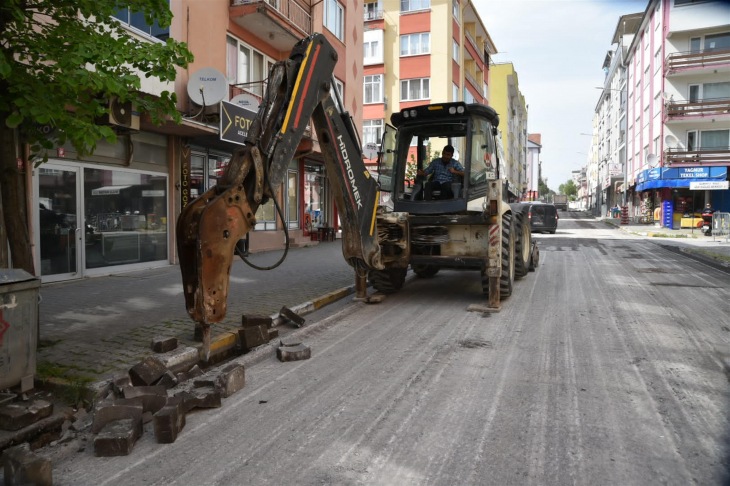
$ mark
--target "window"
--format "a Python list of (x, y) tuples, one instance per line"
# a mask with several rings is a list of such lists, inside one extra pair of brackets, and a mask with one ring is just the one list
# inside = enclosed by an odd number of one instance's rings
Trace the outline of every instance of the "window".
[(651, 80), (650, 71), (650, 65), (647, 60), (647, 66), (644, 72), (644, 86), (645, 88), (649, 86)]
[(658, 155), (657, 156), (661, 153), (660, 138), (658, 135), (654, 140), (654, 154)]
[(268, 72), (265, 68), (265, 56), (256, 50), (232, 37), (227, 37), (227, 76), (229, 84), (243, 85), (242, 88), (258, 96), (262, 96), (263, 92), (263, 81), (268, 76)]
[(656, 116), (661, 113), (661, 92), (658, 92), (655, 97), (654, 100), (653, 112), (654, 116)]
[(363, 143), (374, 143), (380, 145), (382, 141), (382, 137), (384, 126), (384, 119), (377, 119), (375, 120), (363, 120)]
[(452, 5), (453, 15), (455, 19), (456, 19), (458, 23), (460, 20), (460, 14), (459, 1), (457, 0), (452, 0)]
[(690, 85), (688, 86), (689, 90), (689, 101), (693, 103), (698, 102), (700, 98), (700, 94), (699, 93), (700, 89), (700, 85)]
[(453, 39), (452, 40), (452, 58), (458, 65), (459, 63), (459, 59), (460, 55), (459, 48), (460, 47), (457, 41)]
[(490, 179), (496, 178), (496, 165), (494, 143), (492, 136), (491, 126), (483, 118), (472, 118), (472, 131), (470, 181), (470, 185), (485, 183)]
[(706, 2), (711, 0), (675, 0), (675, 6), (687, 5), (691, 4), (700, 3)]
[(703, 130), (700, 134), (700, 150), (713, 149), (726, 149), (730, 144), (730, 130), (724, 129), (726, 130)]
[(430, 53), (430, 33), (420, 33), (401, 36), (401, 56), (405, 56), (426, 54)]
[(654, 73), (658, 72), (661, 68), (661, 63), (662, 65), (661, 58), (661, 49), (660, 47), (655, 54), (654, 61)]
[(693, 54), (694, 53), (700, 52), (701, 48), (701, 38), (697, 37), (698, 38), (691, 38), (690, 41), (690, 50)]
[(170, 27), (161, 28), (156, 19), (151, 26), (146, 23), (144, 12), (131, 13), (128, 9), (124, 9), (116, 10), (113, 16), (123, 24), (158, 40), (163, 41), (167, 40), (169, 37)]
[(468, 104), (475, 103), (475, 99), (474, 97), (469, 90), (465, 87), (464, 92), (464, 102)]
[(335, 0), (324, 0), (324, 26), (333, 33), (336, 37), (342, 41), (344, 40), (344, 9), (342, 5)]
[(401, 12), (414, 11), (428, 9), (430, 8), (430, 0), (401, 0)]
[(453, 84), (452, 87), (452, 101), (457, 102), (455, 101), (459, 101), (459, 87), (457, 84)]
[(718, 51), (725, 50), (730, 48), (730, 31), (729, 33), (725, 33), (709, 35), (705, 36), (705, 40), (704, 44), (706, 52)]
[(364, 48), (364, 56), (365, 64), (372, 63), (372, 60), (380, 59), (379, 48), (379, 41), (372, 41), (370, 42), (366, 42), (363, 44)]
[(406, 101), (425, 100), (430, 99), (430, 78), (422, 78), (418, 79), (401, 80), (401, 101)]
[(703, 99), (707, 100), (710, 99), (726, 98), (730, 98), (730, 82), (721, 82), (719, 83), (705, 83), (703, 86)]
[(692, 151), (697, 149), (697, 131), (688, 131), (687, 134), (687, 149), (688, 151)]
[(648, 163), (649, 147), (648, 143), (647, 145), (644, 146), (643, 153), (644, 157), (643, 162), (644, 164)]
[(368, 76), (364, 76), (364, 92), (363, 103), (367, 104), (376, 103), (383, 103), (382, 82), (382, 75), (370, 75)]

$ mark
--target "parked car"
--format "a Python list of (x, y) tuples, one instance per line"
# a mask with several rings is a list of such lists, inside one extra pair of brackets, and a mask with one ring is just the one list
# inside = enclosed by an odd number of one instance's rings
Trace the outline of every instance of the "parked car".
[(559, 218), (557, 208), (552, 204), (547, 204), (539, 202), (528, 202), (517, 205), (513, 205), (513, 209), (521, 211), (530, 222), (530, 226), (532, 233), (542, 232), (548, 232), (552, 234), (556, 233)]

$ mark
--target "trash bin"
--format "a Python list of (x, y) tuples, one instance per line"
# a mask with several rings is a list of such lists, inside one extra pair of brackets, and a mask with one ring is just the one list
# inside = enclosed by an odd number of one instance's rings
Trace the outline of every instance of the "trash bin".
[(20, 385), (20, 391), (24, 392), (33, 388), (33, 381), (36, 370), (36, 352), (38, 337), (38, 317), (39, 307), (38, 298), (40, 283), (39, 279), (22, 270), (16, 269), (0, 269), (0, 390)]

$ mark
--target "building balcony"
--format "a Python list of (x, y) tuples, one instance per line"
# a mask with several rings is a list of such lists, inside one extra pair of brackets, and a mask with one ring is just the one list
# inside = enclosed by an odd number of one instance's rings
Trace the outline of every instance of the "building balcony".
[(477, 46), (476, 42), (468, 30), (465, 30), (465, 36), (468, 41), (472, 46), (477, 53), (481, 51), (480, 50)]
[(685, 148), (680, 148), (668, 149), (664, 151), (664, 157), (665, 165), (670, 166), (680, 166), (683, 164), (694, 166), (700, 166), (704, 165), (709, 166), (726, 165), (730, 163), (730, 147), (710, 147), (706, 148), (698, 148), (694, 150), (688, 150)]
[(365, 11), (364, 14), (364, 21), (368, 21), (377, 20), (383, 19), (383, 10), (376, 10), (372, 11)]
[(289, 51), (298, 40), (312, 33), (312, 20), (310, 10), (294, 0), (231, 0), (229, 11), (229, 18), (242, 27), (277, 49), (284, 52)]
[(684, 100), (678, 101), (669, 101), (666, 106), (665, 115), (665, 121), (684, 119), (684, 117), (695, 117), (699, 118), (709, 116), (727, 115), (730, 114), (730, 98), (716, 98), (712, 99), (706, 99), (694, 101), (688, 101)]
[(730, 48), (721, 48), (719, 49), (709, 48), (700, 50), (672, 53), (666, 58), (665, 65), (665, 74), (670, 75), (678, 72), (694, 70), (705, 68), (715, 68), (723, 66), (730, 66)]
[(465, 70), (465, 76), (466, 78), (480, 95), (484, 98), (484, 93), (482, 88), (471, 73), (470, 72)]

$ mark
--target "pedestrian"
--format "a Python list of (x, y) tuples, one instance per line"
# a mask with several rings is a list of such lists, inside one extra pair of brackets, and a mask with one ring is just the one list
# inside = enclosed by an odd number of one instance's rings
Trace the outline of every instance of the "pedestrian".
[(454, 147), (450, 145), (446, 145), (442, 152), (442, 156), (433, 160), (425, 170), (418, 170), (417, 174), (421, 176), (426, 176), (432, 173), (434, 174), (434, 179), (432, 183), (432, 191), (440, 191), (439, 199), (453, 199), (454, 195), (451, 187), (455, 174), (463, 178), (465, 174), (465, 170), (458, 160), (453, 158), (454, 152)]

